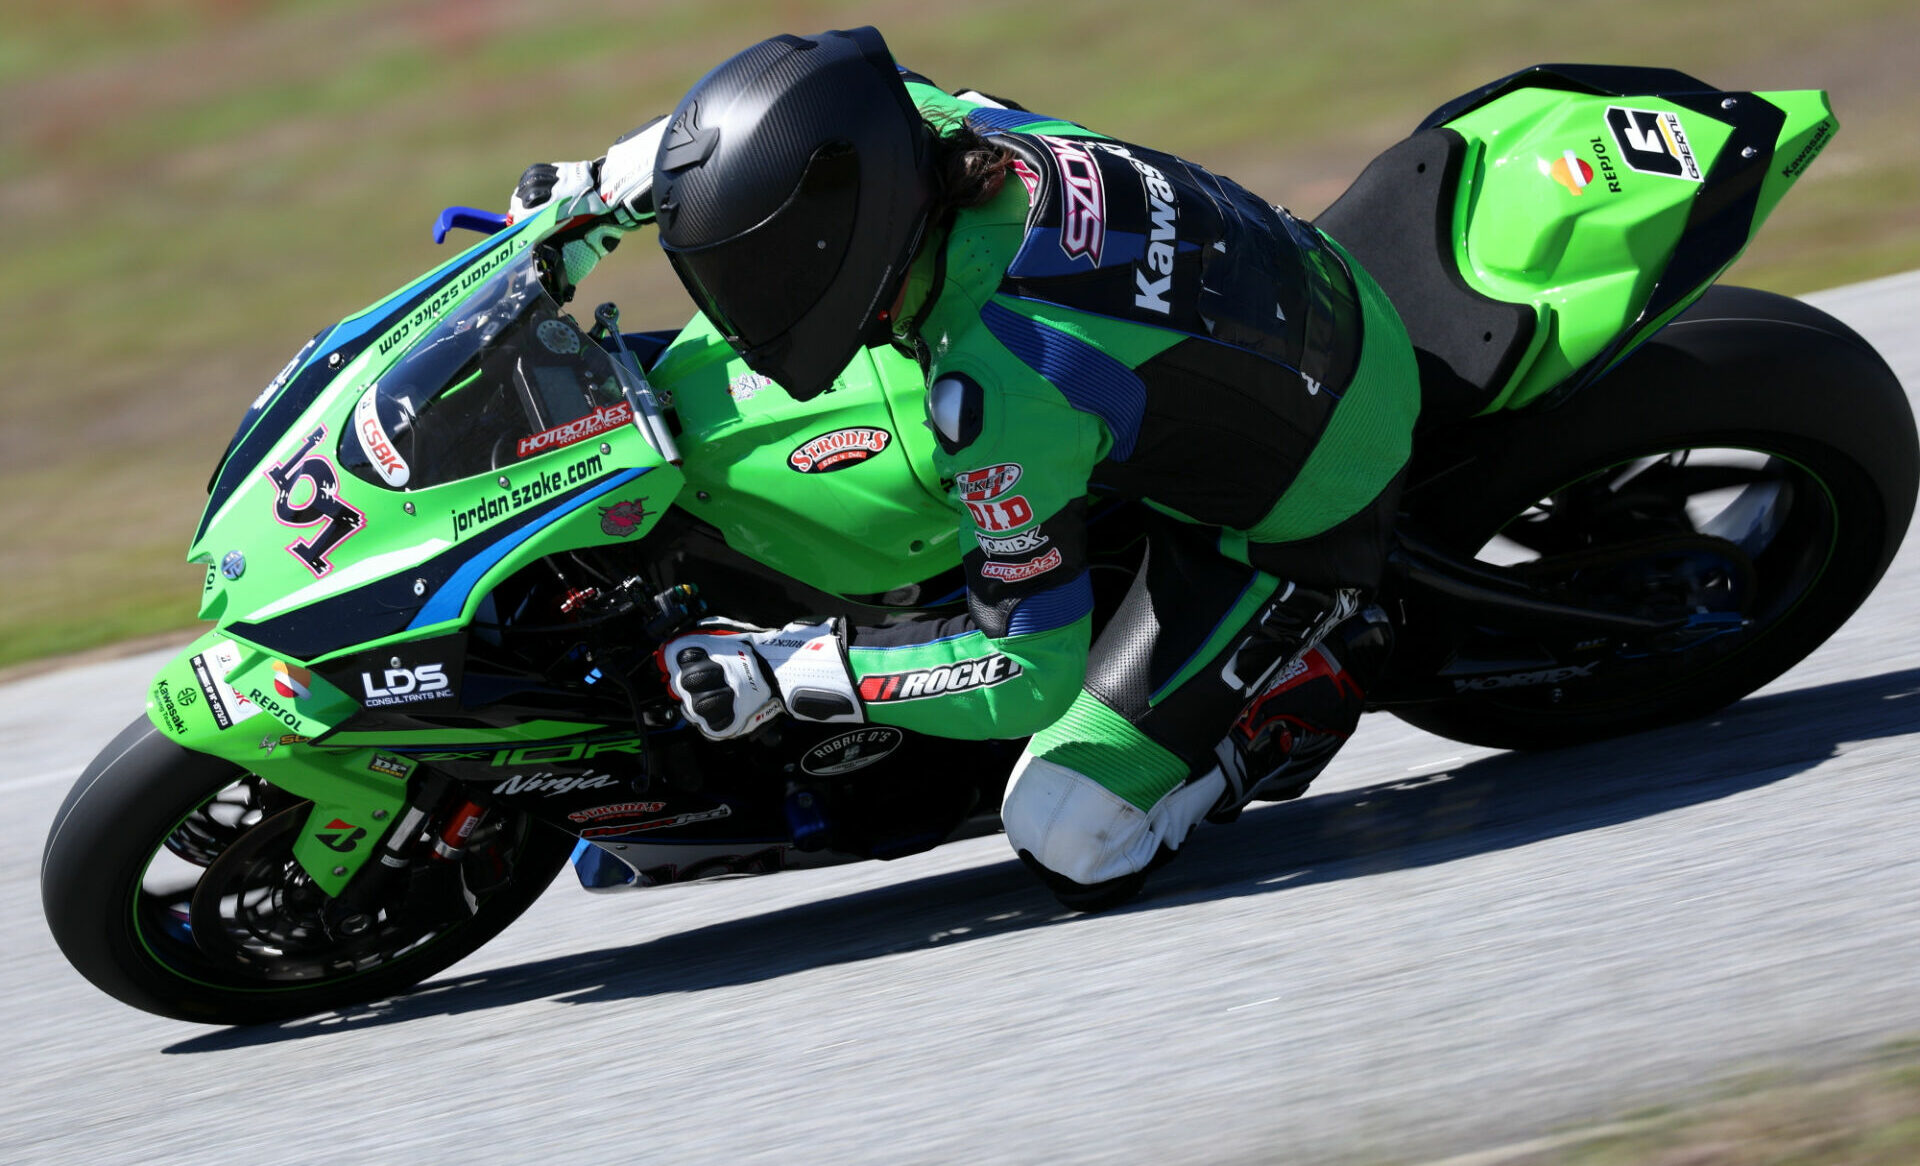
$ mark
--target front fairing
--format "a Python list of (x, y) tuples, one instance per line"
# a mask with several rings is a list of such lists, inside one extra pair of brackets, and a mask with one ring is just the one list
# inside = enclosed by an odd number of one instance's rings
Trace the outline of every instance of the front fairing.
[(463, 628), (494, 583), (535, 558), (565, 550), (632, 543), (677, 495), (683, 476), (641, 435), (612, 396), (598, 418), (541, 434), (515, 430), (448, 472), (428, 472), (460, 442), (442, 440), (430, 458), (376, 402), (392, 403), (380, 381), (448, 337), (440, 322), (459, 318), (468, 299), (498, 287), (504, 274), (527, 269), (528, 251), (555, 223), (551, 211), (478, 245), (421, 281), (322, 335), (256, 405), (221, 468), (189, 558), (209, 565), (201, 613), (233, 638), (268, 650), (289, 663), (308, 665), (380, 644), (428, 639)]

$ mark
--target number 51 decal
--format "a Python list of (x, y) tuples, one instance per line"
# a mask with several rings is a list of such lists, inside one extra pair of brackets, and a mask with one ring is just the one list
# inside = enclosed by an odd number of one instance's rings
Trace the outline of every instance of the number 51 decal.
[(340, 477), (330, 459), (314, 452), (326, 434), (325, 426), (317, 427), (288, 459), (265, 472), (276, 490), (274, 513), (279, 523), (294, 528), (321, 525), (320, 531), (285, 547), (319, 579), (333, 567), (326, 557), (346, 539), (365, 526), (364, 514), (346, 503), (339, 496)]

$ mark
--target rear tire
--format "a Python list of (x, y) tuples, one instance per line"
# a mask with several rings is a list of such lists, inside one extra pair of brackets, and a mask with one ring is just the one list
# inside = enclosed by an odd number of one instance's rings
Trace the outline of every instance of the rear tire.
[[(41, 875), (43, 910), (56, 941), (73, 966), (100, 989), (131, 1006), (175, 1019), (229, 1025), (281, 1020), (391, 996), (448, 967), (490, 940), (528, 908), (567, 861), (574, 839), (521, 815), (497, 819), (483, 849), (479, 833), (469, 848), (469, 862), (483, 854), (507, 873), (474, 892), (468, 866), (446, 864), (472, 895), (472, 912), (440, 910), (447, 896), (425, 894), (421, 880), (403, 881), (379, 912), (380, 924), (361, 936), (333, 938), (312, 923), (326, 899), (293, 866), (288, 847), (304, 805), (226, 761), (180, 747), (142, 718), (127, 727), (88, 767), (57, 813), (44, 851)], [(220, 911), (248, 911), (244, 888), (262, 894), (254, 915), (236, 920), (233, 935), (209, 933)], [(246, 933), (263, 922), (280, 930), (263, 938)], [(156, 887), (160, 867), (179, 888)]]
[[(1610, 662), (1614, 683), (1516, 687), (1392, 709), (1402, 719), (1441, 736), (1500, 748), (1534, 748), (1598, 739), (1698, 717), (1734, 701), (1774, 679), (1819, 646), (1859, 607), (1887, 569), (1912, 518), (1920, 463), (1911, 406), (1896, 377), (1872, 348), (1837, 320), (1794, 300), (1748, 289), (1716, 288), (1612, 373), (1557, 407), (1469, 421), (1453, 434), (1427, 435), (1403, 504), (1408, 534), (1449, 553), (1471, 558), (1503, 531), (1517, 531), (1522, 514), (1538, 519), (1542, 503), (1580, 482), (1588, 488), (1637, 460), (1684, 450), (1739, 450), (1764, 455), (1777, 499), (1792, 499), (1781, 516), (1781, 541), (1753, 557), (1754, 588), (1773, 610), (1749, 610), (1751, 626), (1723, 643), (1642, 663)], [(1632, 536), (1646, 538), (1659, 532), (1649, 525)], [(1605, 547), (1604, 531), (1588, 545)]]

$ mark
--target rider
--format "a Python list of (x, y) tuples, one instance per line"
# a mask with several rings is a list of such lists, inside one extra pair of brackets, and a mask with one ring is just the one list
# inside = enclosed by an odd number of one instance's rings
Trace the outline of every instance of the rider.
[[(928, 416), (963, 537), (968, 614), (865, 629), (830, 620), (772, 629), (709, 627), (666, 643), (658, 656), (687, 718), (710, 738), (736, 737), (775, 717), (893, 724), (944, 737), (1032, 737), (1007, 786), (1002, 821), (1015, 851), (1067, 905), (1091, 910), (1127, 900), (1205, 816), (1228, 821), (1250, 800), (1297, 796), (1357, 723), (1366, 676), (1386, 654), (1385, 619), (1365, 601), (1379, 580), (1419, 400), (1414, 355), (1393, 307), (1351, 257), (1313, 227), (1195, 164), (969, 91), (953, 97), (895, 64), (878, 32), (867, 28), (770, 39), (729, 59), (695, 85), (672, 113), (625, 136), (599, 161), (532, 166), (514, 193), (513, 216), (562, 196), (587, 215), (564, 254), (575, 281), (631, 228), (650, 221), (683, 284), (748, 365), (803, 401), (825, 391), (862, 345), (892, 342), (915, 354), (928, 381)], [(1091, 644), (1086, 527), (1089, 494), (1139, 499), (1148, 513), (1146, 559), (1119, 610)]]

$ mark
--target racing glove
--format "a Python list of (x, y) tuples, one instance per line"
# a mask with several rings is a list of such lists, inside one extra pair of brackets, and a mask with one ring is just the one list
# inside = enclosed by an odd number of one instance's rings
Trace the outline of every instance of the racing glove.
[(795, 622), (773, 631), (712, 619), (700, 625), (700, 630), (668, 640), (655, 654), (671, 692), (689, 722), (710, 739), (725, 740), (745, 735), (784, 713), (806, 721), (864, 723), (865, 717), (846, 658), (839, 620), (816, 623)]
[(653, 220), (652, 189), (654, 159), (666, 127), (665, 118), (656, 118), (617, 140), (603, 157), (590, 161), (536, 163), (524, 171), (510, 199), (506, 222), (511, 226), (556, 199), (572, 204), (562, 209), (572, 216), (590, 216), (595, 220), (581, 228), (562, 247), (568, 282), (578, 285), (608, 253), (613, 251), (627, 232)]

